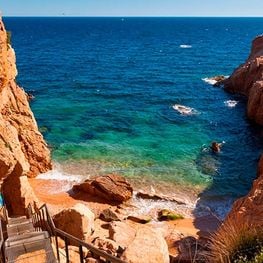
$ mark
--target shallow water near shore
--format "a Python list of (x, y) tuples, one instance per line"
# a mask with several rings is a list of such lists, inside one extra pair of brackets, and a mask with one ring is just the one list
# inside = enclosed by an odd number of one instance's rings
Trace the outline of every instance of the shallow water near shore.
[[(200, 200), (199, 204), (206, 206), (219, 215), (224, 216), (235, 199), (247, 193), (256, 174), (256, 166), (263, 144), (261, 130), (246, 120), (245, 111), (246, 100), (242, 97), (225, 93), (222, 89), (211, 86), (202, 79), (216, 75), (228, 75), (248, 56), (251, 40), (260, 33), (263, 23), (263, 18), (128, 18), (123, 20), (119, 18), (4, 18), (7, 28), (12, 31), (12, 40), (17, 56), (17, 63), (19, 72), (18, 81), (27, 91), (35, 96), (31, 106), (40, 128), (53, 151), (53, 159), (62, 167), (49, 175), (58, 178), (62, 176), (81, 178), (112, 172), (116, 172), (126, 176), (139, 188), (143, 186), (170, 194), (177, 194), (186, 189)], [(221, 153), (216, 155), (209, 152), (209, 146), (212, 141), (225, 142)], [(172, 107), (177, 104), (191, 108), (199, 114), (187, 115), (181, 114)], [(235, 107), (230, 106), (229, 101), (235, 101)]]

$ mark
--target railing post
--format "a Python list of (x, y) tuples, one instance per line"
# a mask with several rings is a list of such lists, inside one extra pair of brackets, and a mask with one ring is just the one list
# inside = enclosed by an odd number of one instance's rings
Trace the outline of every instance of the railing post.
[(42, 210), (44, 209), (40, 210), (40, 212), (42, 216), (42, 224), (41, 224), (42, 226), (42, 230), (45, 231), (46, 231), (46, 222), (45, 224), (46, 220), (45, 222), (44, 210)]
[(83, 249), (81, 244), (79, 247), (80, 263), (84, 263)]
[(57, 233), (55, 233), (55, 239), (56, 245), (57, 257), (59, 263), (60, 261), (60, 256), (59, 251), (58, 238)]
[(66, 258), (66, 262), (69, 263), (70, 261), (69, 260), (69, 256), (68, 243), (68, 239), (66, 236), (65, 238), (64, 241), (65, 239), (65, 244)]

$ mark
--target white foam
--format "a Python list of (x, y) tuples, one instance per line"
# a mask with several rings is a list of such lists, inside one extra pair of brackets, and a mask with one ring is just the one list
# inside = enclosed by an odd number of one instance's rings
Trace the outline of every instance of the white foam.
[(192, 46), (190, 45), (183, 44), (179, 46), (181, 47), (179, 48), (189, 49), (187, 48), (192, 48)]
[(178, 111), (180, 114), (185, 115), (189, 115), (198, 114), (198, 111), (197, 111), (193, 108), (178, 104), (176, 104), (172, 106), (174, 110)]
[(231, 108), (235, 107), (238, 103), (238, 101), (234, 100), (226, 100), (228, 101), (224, 101), (224, 103), (227, 107)]
[(202, 78), (203, 81), (211, 85), (214, 85), (218, 82), (216, 80), (209, 78)]
[(70, 182), (79, 182), (83, 181), (83, 176), (79, 175), (74, 175), (68, 174), (64, 172), (58, 168), (57, 168), (55, 169), (54, 169), (45, 173), (43, 173), (39, 175), (36, 177), (37, 179), (48, 180), (67, 181)]
[(186, 217), (192, 217), (192, 212), (195, 208), (195, 201), (194, 203), (187, 198), (184, 199), (185, 204), (177, 204), (176, 202), (163, 200), (153, 200), (136, 197), (136, 193), (135, 192), (133, 200), (133, 204), (135, 208), (136, 209), (132, 208), (133, 211), (129, 214), (139, 214), (148, 215), (153, 213), (153, 211), (156, 211), (160, 209), (164, 209), (164, 208), (172, 210), (177, 211), (181, 214)]
[[(213, 78), (215, 77), (209, 78), (205, 77), (207, 78), (202, 78), (203, 81), (211, 85), (215, 85), (218, 81)], [(225, 79), (229, 78), (229, 76), (225, 76), (224, 75)]]

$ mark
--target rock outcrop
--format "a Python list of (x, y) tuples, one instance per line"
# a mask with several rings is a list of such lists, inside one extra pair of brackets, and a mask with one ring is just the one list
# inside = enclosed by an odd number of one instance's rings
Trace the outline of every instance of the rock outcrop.
[(121, 245), (124, 249), (128, 247), (132, 242), (135, 237), (136, 233), (136, 229), (135, 229), (124, 222), (114, 222), (109, 225), (109, 238)]
[(263, 126), (263, 99), (262, 95), (263, 85), (263, 36), (259, 36), (255, 38), (252, 44), (251, 52), (248, 58), (245, 63), (239, 66), (228, 79), (224, 81), (225, 89), (229, 91), (234, 93), (238, 93), (244, 95), (248, 97), (248, 103), (247, 112), (249, 119), (250, 119)]
[(116, 257), (123, 252), (122, 248), (118, 246), (118, 244), (114, 241), (110, 239), (104, 238), (97, 238), (93, 241), (93, 245), (99, 249), (107, 253)]
[(62, 210), (61, 212), (55, 215), (53, 219), (56, 226), (58, 228), (84, 241), (87, 241), (94, 229), (94, 221), (95, 217), (93, 213), (89, 208), (84, 205), (79, 203), (74, 206), (74, 207), (67, 209)]
[(12, 173), (5, 179), (2, 190), (3, 192), (9, 214), (12, 215), (19, 216), (27, 214), (27, 208), (29, 204), (34, 202), (38, 202), (37, 198), (34, 193), (30, 185), (26, 176), (21, 176), (23, 169), (19, 163), (18, 161)]
[(132, 196), (133, 190), (131, 186), (126, 180), (126, 179), (116, 174), (109, 174), (107, 175), (98, 177), (93, 180), (87, 180), (83, 183), (74, 186), (73, 189), (75, 191), (81, 191), (85, 192), (90, 195), (93, 195), (98, 196), (106, 200), (110, 201), (123, 202), (129, 200)]
[[(229, 248), (234, 245), (235, 242), (239, 242), (242, 231), (252, 231), (255, 229), (263, 229), (263, 154), (258, 165), (257, 179), (254, 182), (250, 191), (246, 196), (239, 199), (235, 202), (230, 212), (224, 222), (215, 235), (212, 245), (215, 255), (222, 254), (222, 248), (227, 248), (223, 255), (229, 255), (228, 247)], [(258, 36), (253, 42), (251, 52), (246, 62), (234, 71), (230, 78), (224, 81), (225, 89), (231, 92), (242, 94), (248, 97), (247, 113), (249, 118), (258, 124), (263, 125), (263, 96), (262, 98), (263, 90), (263, 36)], [(230, 245), (226, 243), (228, 241)]]
[[(258, 36), (253, 40), (251, 51), (249, 56), (245, 63), (238, 67), (229, 78), (224, 83), (225, 89), (229, 91), (242, 94), (248, 97), (247, 113), (249, 118), (259, 124), (263, 125), (263, 56), (263, 36)], [(226, 221), (238, 222), (242, 224), (257, 225), (263, 227), (263, 157), (261, 157), (258, 170), (258, 177), (255, 181), (248, 195), (237, 200), (227, 218)]]
[(2, 21), (0, 17), (0, 102), (0, 177), (5, 178), (13, 172), (17, 163), (21, 164), (23, 176), (34, 177), (40, 173), (48, 171), (51, 167), (50, 152), (41, 134), (38, 130), (37, 124), (29, 105), (27, 95), (24, 90), (17, 85), (15, 81), (17, 74), (15, 53), (8, 41), (7, 34)]
[(141, 263), (143, 258), (143, 263), (170, 263), (169, 257), (169, 253), (167, 244), (163, 236), (158, 231), (148, 227), (144, 227), (137, 230), (135, 237), (130, 245), (128, 245), (121, 258), (125, 261), (129, 263)]
[(242, 225), (248, 225), (263, 228), (263, 154), (259, 163), (258, 170), (258, 174), (257, 178), (254, 182), (252, 188), (248, 194), (248, 195), (244, 197), (237, 200), (234, 204), (231, 211), (227, 217), (226, 221), (230, 222), (230, 221), (234, 223), (237, 222)]

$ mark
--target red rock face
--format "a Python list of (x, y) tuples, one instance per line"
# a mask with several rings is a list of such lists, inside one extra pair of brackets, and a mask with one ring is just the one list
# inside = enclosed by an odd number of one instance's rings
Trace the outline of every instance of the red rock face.
[[(230, 78), (226, 80), (224, 84), (226, 90), (242, 94), (248, 97), (247, 113), (249, 118), (259, 124), (263, 126), (263, 36), (256, 37), (252, 44), (251, 52), (246, 62), (234, 71)], [(234, 205), (226, 220), (234, 223), (235, 221), (244, 224), (248, 224), (256, 226), (263, 226), (263, 155), (259, 163), (258, 174), (258, 179), (256, 179), (248, 195), (237, 200)]]
[(29, 177), (34, 177), (40, 173), (46, 172), (51, 169), (51, 165), (50, 152), (41, 134), (38, 129), (35, 119), (29, 105), (27, 95), (23, 89), (22, 89), (16, 84), (15, 80), (17, 73), (15, 55), (13, 48), (7, 43), (7, 34), (0, 17), (0, 103), (0, 172), (0, 178), (6, 178), (13, 172), (17, 163), (22, 167), (21, 174), (26, 175)]
[(246, 62), (238, 67), (233, 73), (224, 83), (225, 89), (231, 92), (242, 94), (248, 97), (248, 105), (247, 109), (248, 117), (252, 120), (261, 125), (263, 125), (263, 100), (261, 95), (263, 87), (263, 36), (259, 36), (253, 41), (252, 45), (251, 52)]
[(226, 220), (226, 221), (237, 222), (243, 225), (249, 225), (254, 226), (263, 227), (263, 154), (258, 167), (258, 178), (254, 182), (252, 188), (248, 194), (248, 195), (244, 197), (237, 200), (234, 205)]

